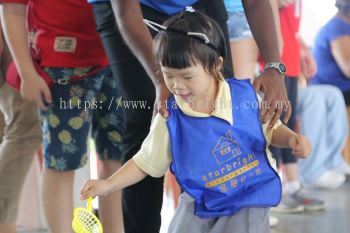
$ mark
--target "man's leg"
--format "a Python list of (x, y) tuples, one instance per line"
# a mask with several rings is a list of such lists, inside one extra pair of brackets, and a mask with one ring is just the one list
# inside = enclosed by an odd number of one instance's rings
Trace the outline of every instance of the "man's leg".
[[(118, 32), (112, 9), (109, 3), (100, 3), (93, 6), (97, 27), (109, 59), (113, 74), (117, 81), (117, 88), (119, 93), (124, 101), (133, 101), (138, 100), (145, 101), (146, 105), (146, 109), (139, 109), (125, 108), (125, 133), (122, 138), (122, 143), (123, 163), (131, 158), (139, 149), (143, 141), (148, 134), (152, 116), (152, 112), (155, 95), (154, 86), (139, 62), (126, 45)], [(159, 232), (161, 221), (160, 211), (162, 206), (163, 188), (163, 178), (157, 178), (147, 177), (142, 181), (123, 190), (123, 212), (125, 233), (154, 233)]]
[(0, 131), (4, 133), (3, 140), (0, 145), (0, 232), (5, 233), (16, 233), (16, 227), (15, 225), (17, 216), (19, 200), (23, 183), (34, 155), (41, 142), (41, 130), (39, 125), (37, 112), (35, 104), (23, 99), (18, 92), (15, 91), (6, 84), (0, 85), (0, 112), (1, 116), (6, 116), (0, 120), (0, 124), (6, 127), (0, 126)]
[(346, 138), (349, 132), (346, 126), (347, 125), (347, 115), (345, 107), (345, 103), (341, 91), (337, 88), (333, 86), (323, 85), (315, 86), (313, 87), (318, 88), (320, 93), (321, 93), (326, 104), (327, 110), (327, 119), (326, 123), (327, 135), (327, 140), (328, 154), (326, 165), (328, 169), (336, 169), (340, 167), (344, 164), (344, 159), (342, 156), (342, 150), (346, 142)]
[[(98, 109), (94, 110), (92, 122), (92, 135), (94, 139), (96, 147), (96, 150), (102, 163), (102, 167), (99, 176), (100, 179), (106, 179), (118, 170), (121, 166), (121, 141), (124, 134), (124, 116), (122, 108), (118, 104), (116, 100), (120, 97), (116, 88), (116, 80), (114, 80), (110, 69), (107, 68), (95, 76), (101, 76), (102, 84), (100, 89), (96, 94), (96, 100), (100, 103)], [(122, 233), (124, 229), (121, 200), (121, 191), (111, 193), (107, 196), (99, 196), (99, 216), (105, 232), (118, 233)]]
[(327, 109), (325, 101), (321, 94), (317, 90), (310, 87), (307, 87), (300, 90), (299, 93), (300, 96), (298, 102), (298, 113), (300, 117), (301, 123), (301, 130), (304, 135), (308, 137), (311, 142), (312, 146), (312, 151), (310, 155), (305, 159), (298, 161), (299, 169), (299, 173), (301, 178), (303, 182), (307, 184), (311, 184), (325, 172), (326, 170), (325, 164), (327, 156), (327, 128), (325, 125), (327, 121)]

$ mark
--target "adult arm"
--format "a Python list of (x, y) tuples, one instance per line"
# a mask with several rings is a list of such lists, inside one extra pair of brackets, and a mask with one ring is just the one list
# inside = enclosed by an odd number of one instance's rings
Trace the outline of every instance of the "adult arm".
[(337, 64), (345, 76), (349, 79), (350, 79), (350, 36), (342, 36), (331, 42), (331, 52)]
[[(276, 26), (274, 19), (272, 7), (269, 0), (242, 0), (243, 4), (252, 33), (256, 41), (265, 62), (280, 62), (281, 58), (278, 47), (278, 39)], [(267, 69), (254, 81), (255, 90), (264, 92), (264, 106), (261, 110), (262, 121), (265, 123), (270, 120), (270, 128), (278, 120), (284, 110), (287, 110), (283, 121), (287, 122), (291, 115), (291, 105), (288, 99), (283, 77), (276, 69)]]
[(147, 27), (143, 22), (143, 17), (140, 4), (138, 0), (112, 0), (112, 6), (118, 27), (126, 43), (141, 63), (152, 81), (156, 89), (156, 93), (155, 112), (159, 111), (159, 112), (164, 118), (168, 118), (168, 112), (166, 109), (166, 101), (170, 95), (170, 93), (165, 84), (162, 73), (160, 69), (160, 65), (156, 61), (153, 52), (153, 39)]
[(46, 83), (37, 73), (34, 67), (32, 59), (30, 55), (28, 44), (26, 21), (27, 14), (26, 12), (27, 8), (25, 4), (9, 3), (3, 3), (1, 11), (2, 15), (2, 24), (5, 36), (13, 58), (21, 78), (21, 93), (24, 98), (36, 102), (37, 106), (42, 110), (48, 110), (43, 101), (44, 99), (47, 103), (51, 103), (51, 93)]

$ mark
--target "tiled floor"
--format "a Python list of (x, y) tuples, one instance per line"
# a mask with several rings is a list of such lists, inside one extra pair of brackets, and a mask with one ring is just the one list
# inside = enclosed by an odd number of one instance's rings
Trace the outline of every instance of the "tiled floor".
[[(274, 215), (278, 217), (279, 221), (278, 225), (272, 229), (271, 233), (350, 233), (350, 183), (349, 181), (342, 187), (333, 191), (315, 191), (309, 192), (320, 198), (327, 201), (327, 211), (319, 212), (296, 214), (284, 214)], [(172, 214), (173, 212), (171, 203), (169, 199), (167, 199), (164, 204), (162, 213), (163, 219), (163, 223), (161, 233), (165, 233)], [(47, 231), (22, 231), (19, 233), (47, 233)]]

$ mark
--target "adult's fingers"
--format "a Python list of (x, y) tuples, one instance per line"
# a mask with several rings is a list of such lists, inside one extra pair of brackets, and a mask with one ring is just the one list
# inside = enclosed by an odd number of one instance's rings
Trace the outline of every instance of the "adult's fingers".
[(262, 78), (256, 78), (253, 82), (253, 86), (256, 92), (262, 91), (263, 89), (263, 83), (261, 79)]
[(37, 97), (35, 101), (37, 105), (38, 108), (42, 111), (47, 111), (48, 109), (47, 105), (44, 103), (44, 99), (42, 95), (41, 95)]
[(278, 101), (273, 101), (272, 104), (273, 108), (272, 109), (274, 110), (272, 118), (270, 120), (269, 124), (269, 128), (273, 127), (273, 126), (278, 120), (281, 116), (283, 111), (283, 108), (280, 106)]
[(42, 89), (43, 97), (44, 101), (48, 104), (52, 103), (52, 97), (51, 92), (48, 86), (46, 86)]
[(292, 107), (290, 101), (287, 101), (286, 105), (285, 103), (284, 111), (285, 113), (283, 121), (286, 125), (287, 124), (291, 116), (293, 108), (292, 110)]

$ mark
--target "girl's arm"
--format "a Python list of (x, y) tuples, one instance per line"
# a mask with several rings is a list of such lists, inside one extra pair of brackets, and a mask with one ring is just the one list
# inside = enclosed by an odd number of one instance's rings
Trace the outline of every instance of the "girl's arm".
[(148, 175), (155, 177), (160, 177), (164, 175), (171, 163), (170, 142), (168, 130), (166, 124), (166, 120), (161, 117), (158, 113), (153, 121), (148, 135), (142, 144), (140, 149), (126, 164), (110, 177), (105, 180), (89, 180), (85, 182), (81, 191), (81, 199), (85, 199), (91, 196), (106, 195), (110, 193), (124, 188), (140, 181)]
[(127, 163), (122, 166), (119, 170), (106, 180), (89, 180), (85, 182), (81, 191), (81, 199), (83, 200), (89, 197), (94, 196), (106, 195), (112, 192), (117, 191), (126, 187), (134, 184), (140, 181), (148, 175), (142, 171), (135, 163), (131, 158)]
[(305, 136), (297, 134), (284, 125), (282, 125), (273, 131), (273, 132), (271, 144), (274, 146), (281, 148), (291, 148), (292, 150), (292, 154), (293, 154), (297, 157), (304, 158), (308, 157), (307, 156), (311, 151), (311, 144), (310, 142)]

